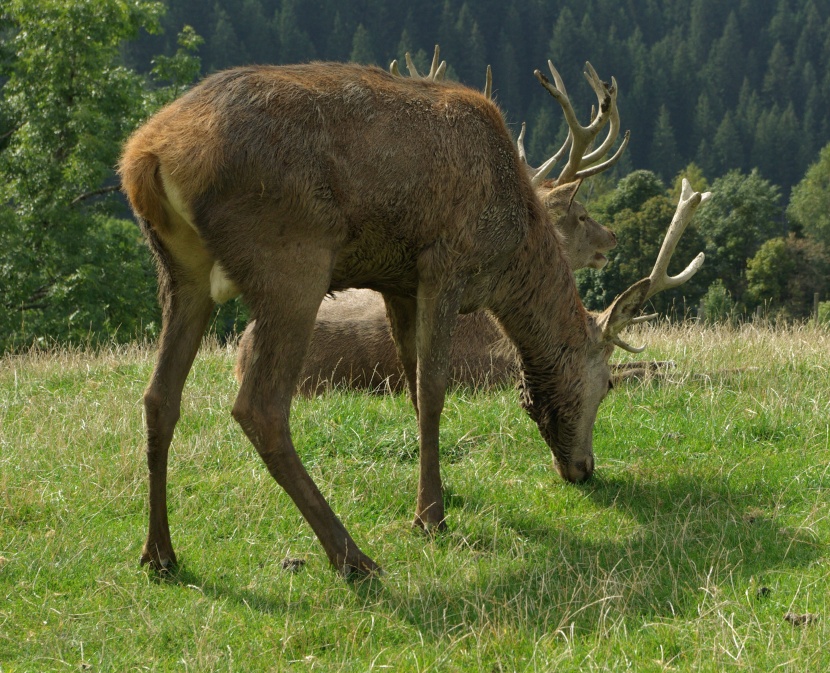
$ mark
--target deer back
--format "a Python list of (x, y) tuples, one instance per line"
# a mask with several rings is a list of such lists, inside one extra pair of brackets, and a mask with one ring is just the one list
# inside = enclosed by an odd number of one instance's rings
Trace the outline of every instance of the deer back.
[(166, 192), (212, 253), (233, 245), (238, 263), (223, 271), (242, 289), (247, 284), (245, 258), (275, 238), (297, 232), (338, 250), (331, 282), (332, 289), (360, 285), (405, 293), (415, 289), (417, 252), (432, 246), (451, 253), (455, 267), (481, 270), (505, 260), (521, 239), (529, 205), (535, 198), (527, 181), (520, 179), (517, 156), (498, 108), (480, 93), (458, 84), (403, 80), (378, 69), (345, 64), (314, 64), (294, 66), (240, 68), (214, 75), (153, 117), (128, 142), (120, 165), (123, 182), (137, 213), (161, 231), (165, 220), (141, 186), (148, 181), (148, 157), (155, 161)]

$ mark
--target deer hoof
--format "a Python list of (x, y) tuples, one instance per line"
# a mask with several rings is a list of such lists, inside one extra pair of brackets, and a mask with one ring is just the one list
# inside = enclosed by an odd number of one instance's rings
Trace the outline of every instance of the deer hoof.
[(446, 522), (443, 518), (437, 521), (428, 520), (420, 516), (416, 515), (416, 516), (413, 522), (413, 527), (418, 528), (425, 532), (428, 535), (432, 536), (446, 532), (448, 529)]
[(140, 566), (149, 565), (151, 569), (161, 574), (168, 574), (173, 572), (177, 564), (175, 554), (171, 551), (168, 555), (162, 556), (158, 554), (154, 554), (146, 550), (144, 550), (140, 558)]
[(385, 574), (381, 567), (376, 564), (372, 559), (362, 554), (353, 558), (346, 558), (339, 568), (340, 573), (349, 581), (358, 581), (363, 579), (381, 577)]

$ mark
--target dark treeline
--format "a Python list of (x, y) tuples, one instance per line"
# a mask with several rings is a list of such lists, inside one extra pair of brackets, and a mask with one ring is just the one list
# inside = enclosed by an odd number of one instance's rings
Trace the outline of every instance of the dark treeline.
[[(603, 78), (616, 77), (623, 128), (632, 130), (629, 148), (614, 169), (587, 181), (579, 194), (594, 216), (616, 232), (619, 242), (603, 271), (581, 273), (577, 283), (590, 309), (605, 308), (618, 292), (648, 273), (676, 202), (678, 173), (688, 176), (696, 190), (712, 190), (712, 200), (698, 212), (678, 252), (678, 265), (704, 249), (708, 259), (701, 272), (683, 288), (656, 296), (653, 309), (681, 315), (704, 313), (710, 320), (758, 314), (799, 320), (811, 316), (816, 295), (827, 301), (830, 287), (830, 4), (813, 0), (563, 0), (559, 2), (426, 0), (413, 7), (374, 0), (221, 0), (209, 6), (200, 0), (8, 0), (0, 5), (0, 353), (29, 346), (155, 337), (160, 329), (154, 273), (144, 242), (119, 193), (115, 167), (123, 141), (141, 121), (211, 71), (245, 63), (284, 63), (326, 59), (375, 63), (384, 68), (408, 51), (426, 72), (436, 42), (449, 65), (447, 75), (481, 89), (488, 63), (493, 67), (495, 96), (514, 132), (527, 120), (529, 161), (538, 165), (563, 142), (567, 129), (560, 109), (532, 75), (550, 59), (560, 71), (583, 124), (596, 101), (581, 72), (588, 60)], [(215, 331), (227, 334), (245, 324), (245, 305), (233, 301), (217, 312)], [(818, 310), (830, 323), (830, 301)]]
[(169, 0), (163, 36), (147, 36), (130, 46), (130, 56), (137, 67), (149, 63), (152, 54), (174, 52), (176, 32), (188, 23), (206, 40), (200, 51), (204, 73), (243, 63), (289, 63), (315, 59), (352, 60), (386, 66), (409, 50), (423, 66), (437, 42), (454, 78), (482, 87), (487, 64), (493, 65), (496, 96), (512, 125), (528, 121), (530, 159), (540, 162), (564, 135), (560, 112), (531, 74), (551, 59), (562, 74), (578, 110), (588, 110), (593, 101), (579, 71), (588, 59), (603, 78), (615, 76), (620, 86), (619, 104), (625, 128), (631, 128), (632, 140), (624, 169), (648, 168), (667, 181), (693, 160), (710, 179), (735, 168), (747, 172), (756, 167), (763, 177), (780, 186), (785, 197), (830, 137), (830, 5), (812, 0), (670, 0), (621, 3), (616, 0), (476, 0), (424, 0), (413, 7), (375, 0), (223, 0), (206, 9), (202, 0)]

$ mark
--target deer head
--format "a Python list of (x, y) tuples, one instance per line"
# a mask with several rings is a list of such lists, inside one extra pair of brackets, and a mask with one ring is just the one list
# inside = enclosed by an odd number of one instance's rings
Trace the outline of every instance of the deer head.
[(544, 367), (535, 360), (535, 353), (522, 353), (524, 372), (521, 382), (522, 404), (537, 423), (543, 436), (553, 452), (559, 472), (567, 481), (580, 482), (590, 477), (593, 471), (592, 429), (600, 403), (612, 386), (609, 359), (616, 345), (631, 352), (642, 352), (645, 347), (634, 348), (621, 339), (620, 334), (627, 326), (655, 317), (638, 315), (647, 300), (660, 291), (678, 286), (691, 278), (703, 264), (704, 256), (702, 252), (679, 274), (672, 277), (667, 274), (668, 265), (679, 240), (697, 208), (710, 197), (710, 193), (695, 193), (684, 178), (681, 197), (651, 274), (633, 285), (617, 297), (608, 309), (601, 314), (588, 314), (585, 333), (570, 337), (581, 341), (582, 347), (575, 346), (567, 357), (558, 361), (559, 375), (551, 377), (549, 360)]

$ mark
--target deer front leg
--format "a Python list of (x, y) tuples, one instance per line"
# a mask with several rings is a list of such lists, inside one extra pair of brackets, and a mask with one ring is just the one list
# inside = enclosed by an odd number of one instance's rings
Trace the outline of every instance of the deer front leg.
[(142, 565), (149, 564), (158, 571), (169, 571), (176, 563), (169, 530), (166, 495), (168, 454), (175, 426), (179, 417), (183, 386), (197, 352), (213, 307), (208, 286), (198, 287), (191, 284), (177, 283), (174, 278), (170, 284), (161, 286), (168, 292), (162, 298), (164, 323), (160, 341), (158, 357), (150, 383), (144, 395), (144, 401), (147, 431), (147, 460), (149, 472), (149, 523), (148, 534), (140, 560)]
[(462, 286), (449, 289), (422, 281), (419, 285), (417, 304), (416, 340), (417, 348), (417, 391), (420, 452), (420, 469), (418, 493), (414, 524), (429, 531), (446, 529), (439, 459), (439, 429), (448, 380), (449, 359), (452, 334), (457, 318)]

